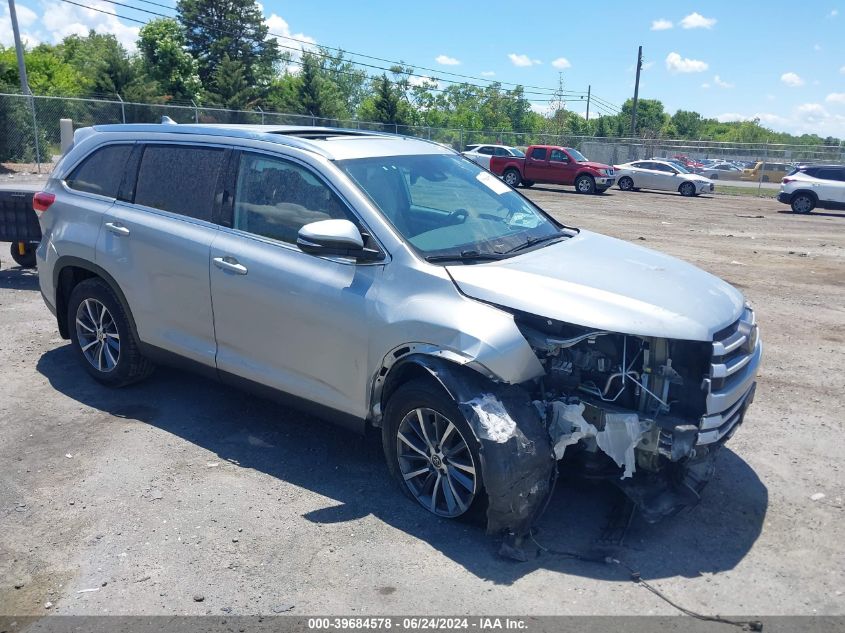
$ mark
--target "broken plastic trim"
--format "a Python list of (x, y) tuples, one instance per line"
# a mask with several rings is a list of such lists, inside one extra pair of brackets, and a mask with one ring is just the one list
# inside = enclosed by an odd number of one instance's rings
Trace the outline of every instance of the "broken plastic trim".
[(518, 386), (495, 383), (472, 369), (435, 357), (415, 354), (405, 358), (405, 362), (412, 362), (426, 369), (454, 400), (478, 439), (483, 484), (488, 497), (487, 520), (487, 533), (492, 534), (506, 533), (519, 536), (526, 536), (545, 508), (556, 474), (556, 464), (549, 434), (527, 392)]

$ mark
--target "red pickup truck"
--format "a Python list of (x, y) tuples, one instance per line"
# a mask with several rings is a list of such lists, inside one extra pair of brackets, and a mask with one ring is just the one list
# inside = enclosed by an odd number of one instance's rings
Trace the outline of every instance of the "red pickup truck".
[(492, 156), (489, 170), (502, 177), (505, 183), (513, 187), (520, 185), (529, 187), (536, 183), (545, 183), (567, 185), (574, 185), (577, 192), (587, 194), (603, 192), (614, 184), (614, 171), (611, 166), (589, 161), (575, 149), (558, 146), (540, 145), (528, 146), (525, 158), (505, 156)]

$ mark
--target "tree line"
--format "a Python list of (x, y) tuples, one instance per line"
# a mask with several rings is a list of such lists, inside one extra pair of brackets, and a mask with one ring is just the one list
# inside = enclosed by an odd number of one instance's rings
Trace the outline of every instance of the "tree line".
[[(56, 45), (41, 43), (25, 53), (30, 88), (38, 95), (112, 97), (119, 94), (123, 100), (144, 103), (192, 103), (238, 110), (262, 109), (309, 115), (318, 119), (371, 121), (386, 124), (516, 132), (614, 137), (629, 136), (633, 102), (627, 99), (617, 115), (594, 116), (590, 121), (570, 109), (561, 95), (550, 95), (547, 113), (535, 112), (521, 85), (509, 90), (495, 81), (484, 87), (469, 83), (443, 83), (417, 75), (412, 66), (394, 65), (373, 76), (356, 64), (342, 51), (317, 46), (303, 52), (272, 37), (256, 0), (178, 0), (176, 17), (152, 19), (140, 29), (136, 52), (130, 54), (113, 35), (91, 32), (86, 36), (71, 35)], [(808, 144), (838, 144), (838, 139), (773, 132), (756, 121), (721, 122), (684, 109), (670, 115), (659, 100), (640, 99), (637, 109), (637, 137)], [(18, 91), (19, 82), (14, 48), (0, 46), (0, 91)]]

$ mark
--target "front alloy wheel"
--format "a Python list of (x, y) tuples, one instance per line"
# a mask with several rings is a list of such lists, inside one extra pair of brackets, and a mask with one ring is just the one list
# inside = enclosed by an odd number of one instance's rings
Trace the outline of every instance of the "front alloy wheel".
[(399, 471), (412, 496), (424, 507), (434, 514), (448, 518), (455, 518), (464, 514), (473, 503), (477, 489), (477, 469), (470, 447), (458, 427), (445, 416), (430, 408), (415, 408), (407, 413), (399, 424), (396, 436), (396, 447)]
[(93, 298), (87, 298), (80, 303), (76, 312), (75, 327), (80, 350), (87, 361), (99, 372), (108, 373), (115, 369), (119, 361), (120, 355), (120, 337), (114, 318), (104, 304)]

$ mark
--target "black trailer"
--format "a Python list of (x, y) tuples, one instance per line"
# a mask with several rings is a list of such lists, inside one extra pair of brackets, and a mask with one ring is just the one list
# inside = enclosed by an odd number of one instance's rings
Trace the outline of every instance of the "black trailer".
[(0, 189), (0, 242), (11, 242), (10, 253), (13, 260), (21, 267), (31, 268), (36, 266), (35, 250), (41, 239), (41, 231), (37, 216), (32, 205), (35, 189), (30, 190), (22, 189)]

